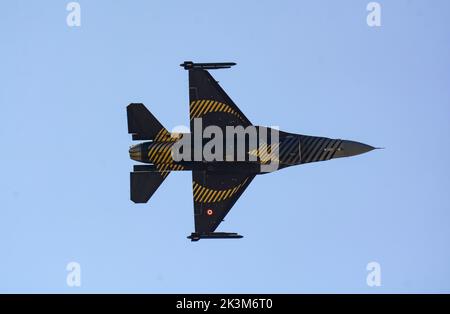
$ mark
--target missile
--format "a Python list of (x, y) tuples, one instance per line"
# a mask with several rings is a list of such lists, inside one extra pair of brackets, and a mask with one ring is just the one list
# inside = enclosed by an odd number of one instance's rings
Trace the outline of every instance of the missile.
[(210, 233), (190, 233), (192, 234), (186, 238), (191, 239), (191, 241), (197, 241), (201, 239), (232, 239), (243, 238), (243, 236), (236, 233), (222, 232), (214, 232)]
[(185, 62), (179, 65), (185, 69), (185, 70), (196, 69), (214, 69), (229, 68), (232, 66), (236, 65), (236, 63), (232, 62), (212, 63), (195, 63), (191, 61), (183, 61)]

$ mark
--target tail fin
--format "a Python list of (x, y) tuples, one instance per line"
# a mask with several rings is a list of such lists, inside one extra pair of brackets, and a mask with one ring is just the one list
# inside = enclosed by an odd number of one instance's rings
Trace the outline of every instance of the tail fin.
[(138, 203), (146, 203), (151, 197), (165, 179), (168, 173), (163, 172), (155, 170), (148, 169), (155, 166), (141, 166), (140, 170), (139, 166), (135, 166), (135, 171), (130, 173), (130, 197), (133, 202)]
[(163, 140), (167, 137), (170, 137), (170, 134), (162, 125), (145, 106), (141, 103), (132, 103), (127, 106), (128, 133), (132, 134), (132, 140)]

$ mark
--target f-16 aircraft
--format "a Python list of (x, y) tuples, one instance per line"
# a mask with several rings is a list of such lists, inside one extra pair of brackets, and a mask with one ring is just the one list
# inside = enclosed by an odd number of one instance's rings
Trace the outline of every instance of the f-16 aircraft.
[(195, 242), (201, 239), (242, 238), (239, 234), (232, 232), (217, 232), (216, 229), (245, 190), (257, 175), (296, 165), (357, 155), (376, 149), (371, 146), (353, 141), (289, 133), (259, 126), (254, 126), (219, 85), (207, 70), (229, 68), (236, 63), (195, 63), (191, 61), (186, 61), (181, 65), (189, 74), (190, 133), (170, 133), (152, 114), (142, 103), (131, 103), (127, 108), (128, 131), (134, 141), (146, 141), (129, 147), (130, 158), (143, 164), (134, 165), (134, 171), (130, 173), (130, 188), (131, 200), (136, 203), (146, 203), (169, 174), (174, 171), (192, 171), (192, 183), (195, 229), (188, 238)]

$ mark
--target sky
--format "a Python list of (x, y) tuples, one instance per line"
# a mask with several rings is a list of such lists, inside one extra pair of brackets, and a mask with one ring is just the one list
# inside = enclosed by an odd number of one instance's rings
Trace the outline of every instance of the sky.
[[(2, 1), (0, 24), (0, 146), (0, 292), (121, 293), (450, 293), (450, 168), (449, 164), (450, 106), (450, 2), (417, 0), (381, 1), (381, 26), (369, 27), (366, 20), (368, 0), (310, 1), (79, 1), (81, 26), (68, 27), (66, 1), (21, 1)], [(129, 199), (129, 174), (134, 163), (129, 157), (128, 148), (133, 143), (127, 131), (126, 106), (132, 102), (143, 102), (167, 129), (189, 123), (187, 72), (178, 66), (185, 60), (200, 62), (236, 61), (233, 69), (210, 71), (253, 124), (278, 127), (288, 132), (354, 140), (384, 148), (360, 156), (298, 166), (256, 177), (217, 230), (242, 233), (244, 239), (190, 241), (186, 238), (194, 229), (191, 173), (185, 172), (171, 173), (147, 204), (133, 204)], [(369, 286), (367, 265), (372, 262), (379, 263), (381, 286)], [(80, 286), (69, 286), (66, 279), (74, 273), (65, 267), (72, 262), (79, 264)]]

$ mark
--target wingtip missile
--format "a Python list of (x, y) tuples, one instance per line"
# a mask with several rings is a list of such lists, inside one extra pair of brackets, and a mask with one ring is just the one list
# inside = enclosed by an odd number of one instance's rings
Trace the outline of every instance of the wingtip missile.
[(198, 69), (216, 69), (229, 68), (237, 64), (233, 62), (209, 63), (195, 63), (191, 61), (185, 61), (179, 65), (185, 69), (185, 70)]
[(201, 239), (234, 239), (243, 238), (243, 236), (236, 233), (224, 232), (220, 232), (202, 233), (193, 232), (190, 236), (186, 237), (192, 241), (197, 241)]

